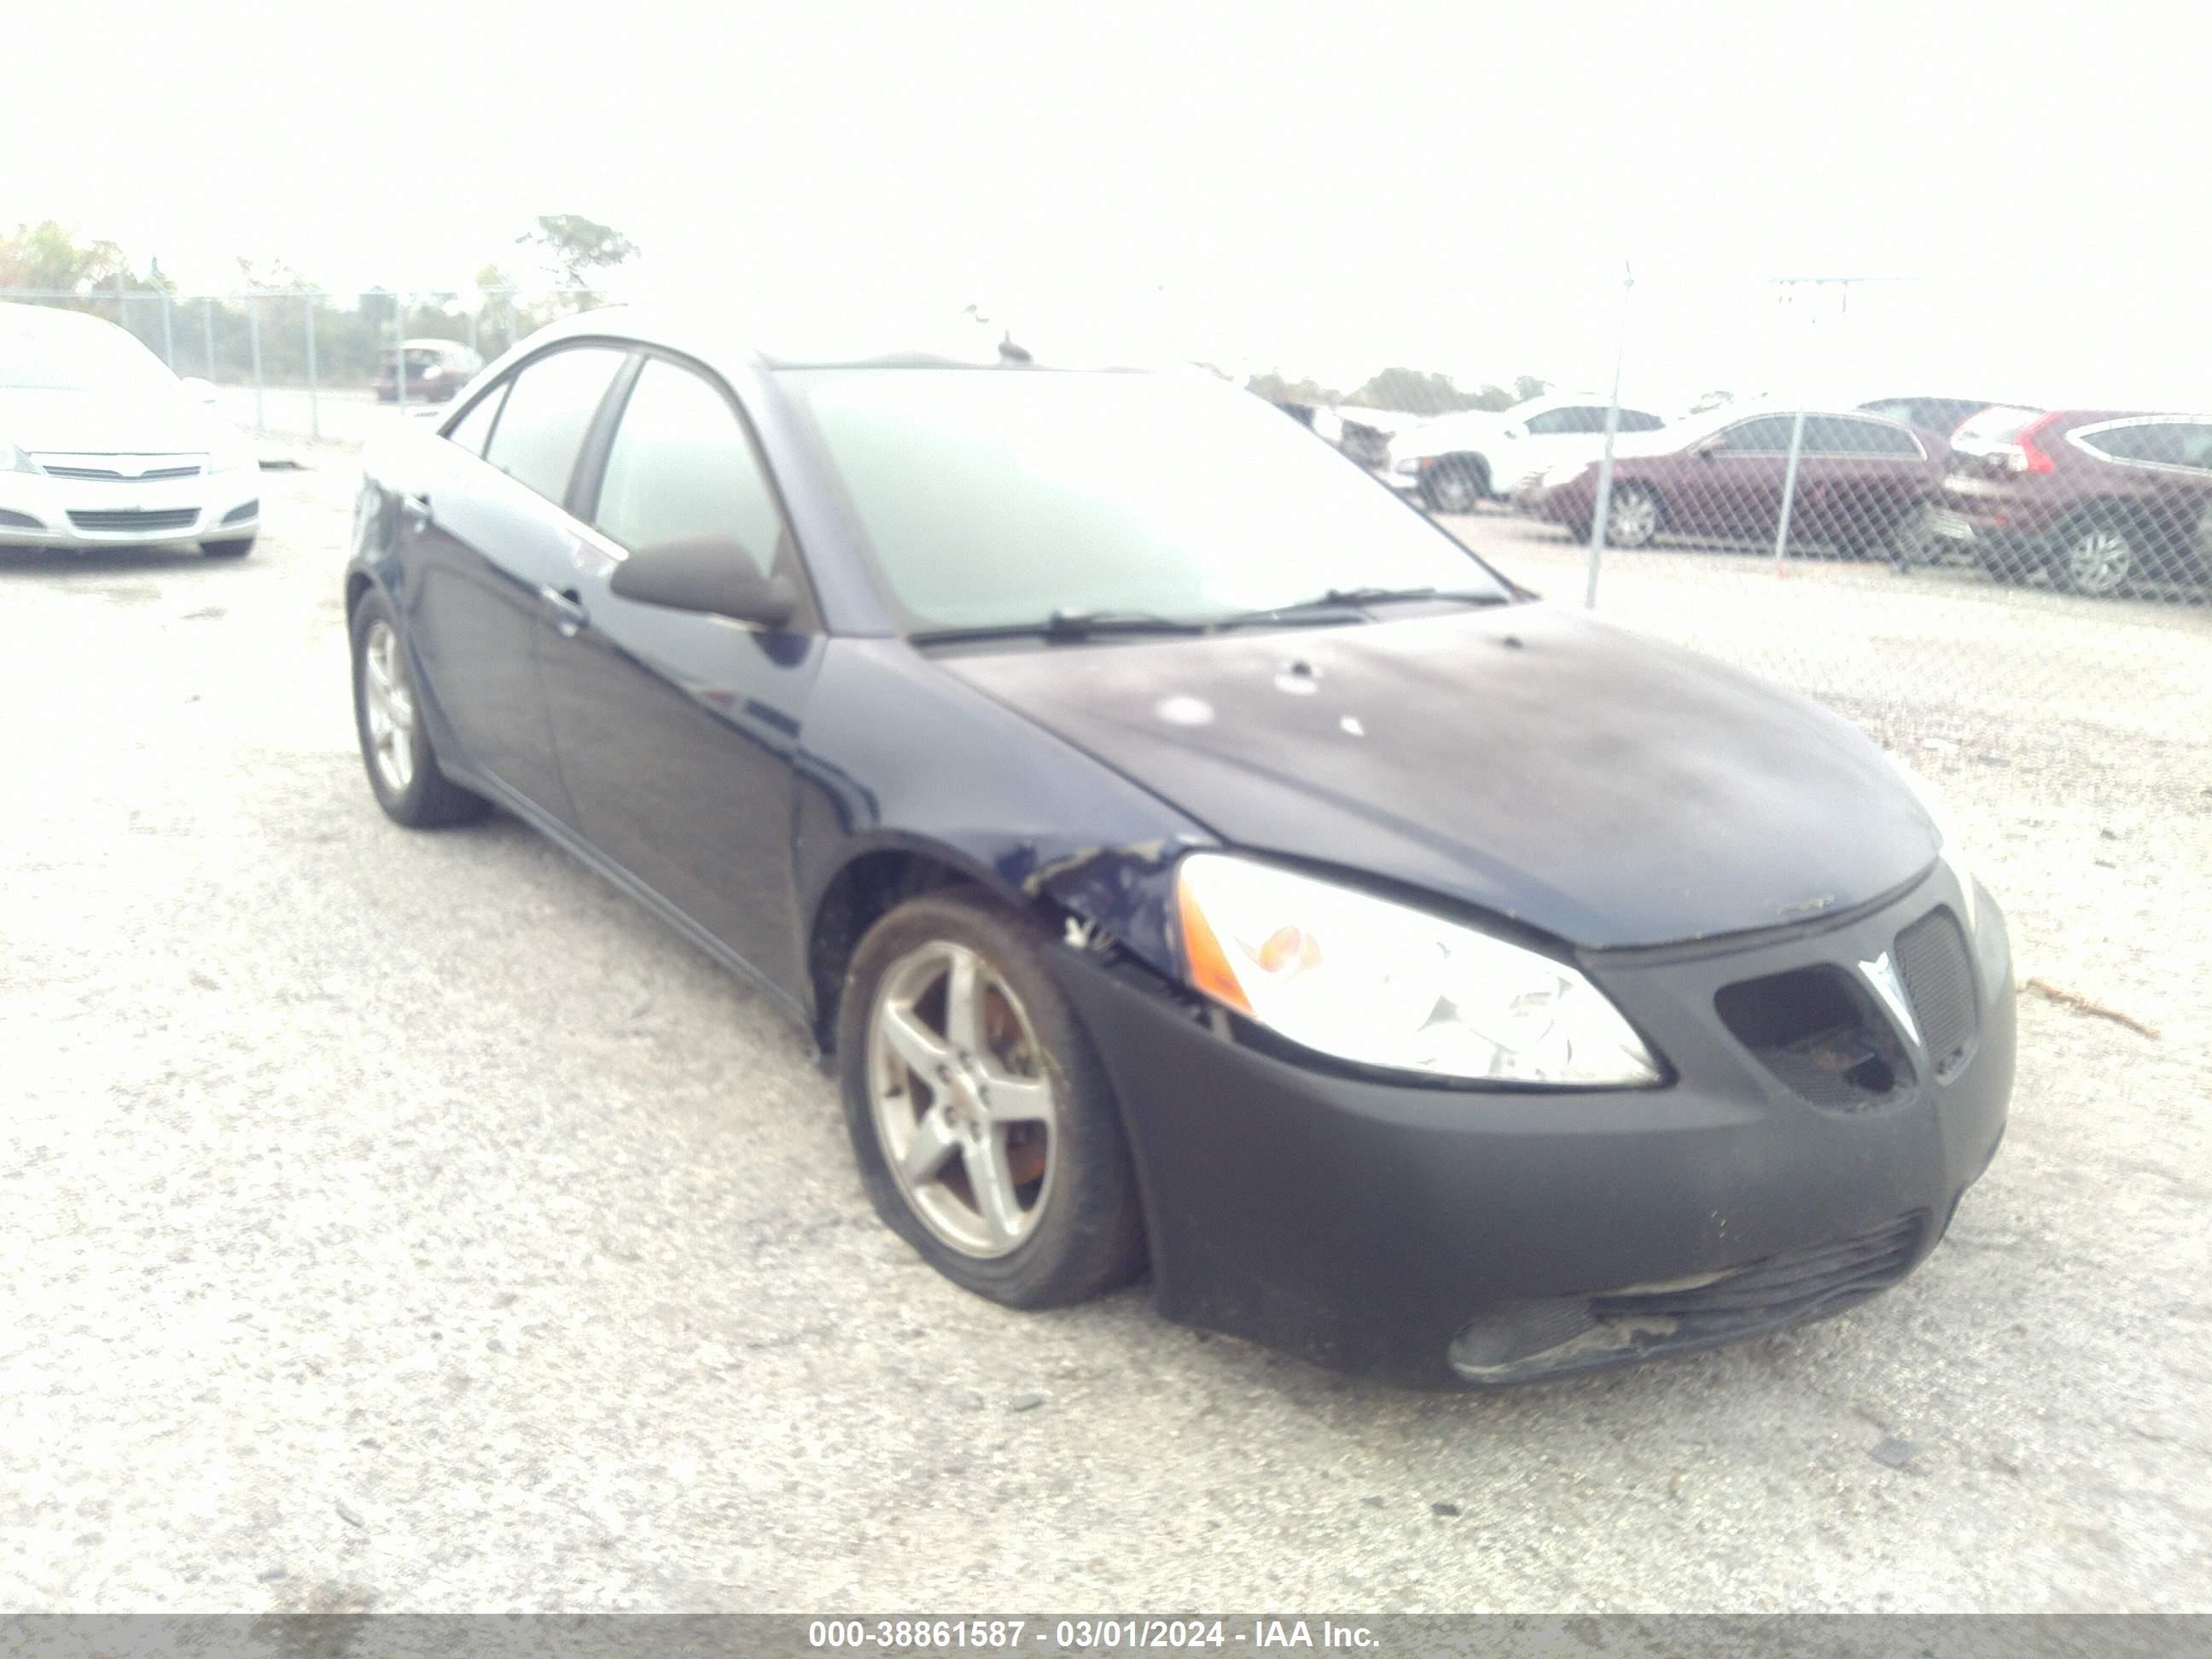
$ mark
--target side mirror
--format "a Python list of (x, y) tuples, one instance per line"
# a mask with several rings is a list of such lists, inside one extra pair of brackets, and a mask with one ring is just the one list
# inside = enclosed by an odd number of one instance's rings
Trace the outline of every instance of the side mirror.
[(1501, 435), (1507, 440), (1517, 440), (1526, 435), (1526, 428), (1517, 424), (1505, 428)]
[(179, 385), (185, 394), (202, 404), (212, 405), (217, 402), (218, 391), (214, 384), (203, 377), (189, 376), (180, 379)]
[(1725, 451), (1727, 445), (1723, 436), (1717, 434), (1705, 439), (1696, 446), (1694, 453), (1701, 458), (1709, 460)]
[(797, 595), (784, 577), (763, 575), (750, 553), (734, 538), (716, 533), (681, 537), (635, 550), (614, 568), (609, 585), (613, 594), (641, 603), (726, 617), (774, 631), (782, 629), (797, 611)]

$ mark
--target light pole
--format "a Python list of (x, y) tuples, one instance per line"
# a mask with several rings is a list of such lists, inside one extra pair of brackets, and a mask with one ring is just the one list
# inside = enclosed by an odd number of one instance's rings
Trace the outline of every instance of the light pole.
[(1624, 261), (1623, 295), (1612, 392), (1607, 410), (1590, 535), (1590, 551), (1585, 598), (1586, 609), (1595, 607), (1614, 468), (1614, 452), (1620, 409), (1620, 390), (1631, 295), (1634, 283), (1632, 267)]

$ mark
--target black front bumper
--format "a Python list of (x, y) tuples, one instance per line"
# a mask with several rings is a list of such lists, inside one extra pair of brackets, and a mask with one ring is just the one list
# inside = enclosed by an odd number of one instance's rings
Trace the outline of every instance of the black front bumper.
[(1842, 1109), (1787, 1086), (1717, 1016), (1714, 997), (1724, 987), (1803, 967), (1832, 966), (1846, 974), (1898, 948), (1899, 934), (1938, 906), (1963, 909), (1952, 877), (1940, 866), (1905, 895), (1841, 926), (1816, 927), (1753, 946), (1590, 957), (1585, 967), (1672, 1066), (1674, 1081), (1648, 1091), (1509, 1092), (1418, 1085), (1339, 1073), (1271, 1055), (1222, 1031), (1136, 974), (1072, 964), (1065, 978), (1112, 1076), (1142, 1183), (1158, 1305), (1170, 1318), (1281, 1346), (1334, 1368), (1431, 1388), (1513, 1382), (1702, 1346), (1836, 1311), (1902, 1278), (1935, 1248), (1962, 1192), (1987, 1165), (2003, 1129), (2014, 1070), (2014, 993), (2004, 921), (1985, 894), (1968, 946), (1978, 1029), (1971, 1054), (1939, 1081), (1924, 1055), (1875, 1103)]

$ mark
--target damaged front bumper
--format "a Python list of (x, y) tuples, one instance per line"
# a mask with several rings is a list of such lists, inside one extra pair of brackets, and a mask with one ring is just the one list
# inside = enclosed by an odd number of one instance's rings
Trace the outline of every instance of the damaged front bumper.
[(1722, 990), (1809, 970), (1849, 975), (1887, 956), (1933, 913), (1966, 914), (1950, 874), (1939, 866), (1905, 894), (1844, 922), (1817, 924), (1753, 945), (1590, 955), (1583, 967), (1668, 1058), (1673, 1081), (1657, 1089), (1578, 1091), (1424, 1085), (1324, 1066), (1242, 1040), (1140, 970), (1066, 952), (1063, 977), (1112, 1076), (1143, 1188), (1158, 1305), (1170, 1318), (1281, 1346), (1334, 1368), (1437, 1389), (1515, 1382), (1705, 1346), (1842, 1310), (1903, 1278), (1934, 1249), (1961, 1194), (1990, 1159), (2004, 1126), (2014, 1066), (2013, 987), (2004, 922), (1985, 894), (1966, 952), (1972, 1042), (1926, 1054), (1912, 1021), (1867, 1048), (1851, 1075), (1881, 1083), (1856, 1090), (1805, 1063), (1834, 1042), (1753, 1046), (1717, 1011)]

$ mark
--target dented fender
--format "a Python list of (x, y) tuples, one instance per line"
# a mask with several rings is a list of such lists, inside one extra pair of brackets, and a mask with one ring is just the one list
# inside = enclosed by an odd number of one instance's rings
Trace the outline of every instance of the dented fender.
[(1172, 866), (1186, 850), (1222, 844), (1210, 830), (1125, 775), (932, 664), (896, 638), (833, 639), (809, 697), (797, 757), (793, 850), (800, 923), (809, 930), (838, 876), (857, 860), (883, 850), (921, 854), (960, 870), (1009, 902), (1030, 910), (1047, 908), (1076, 921), (1087, 945), (1112, 945), (1164, 976), (1178, 973), (1170, 918)]

